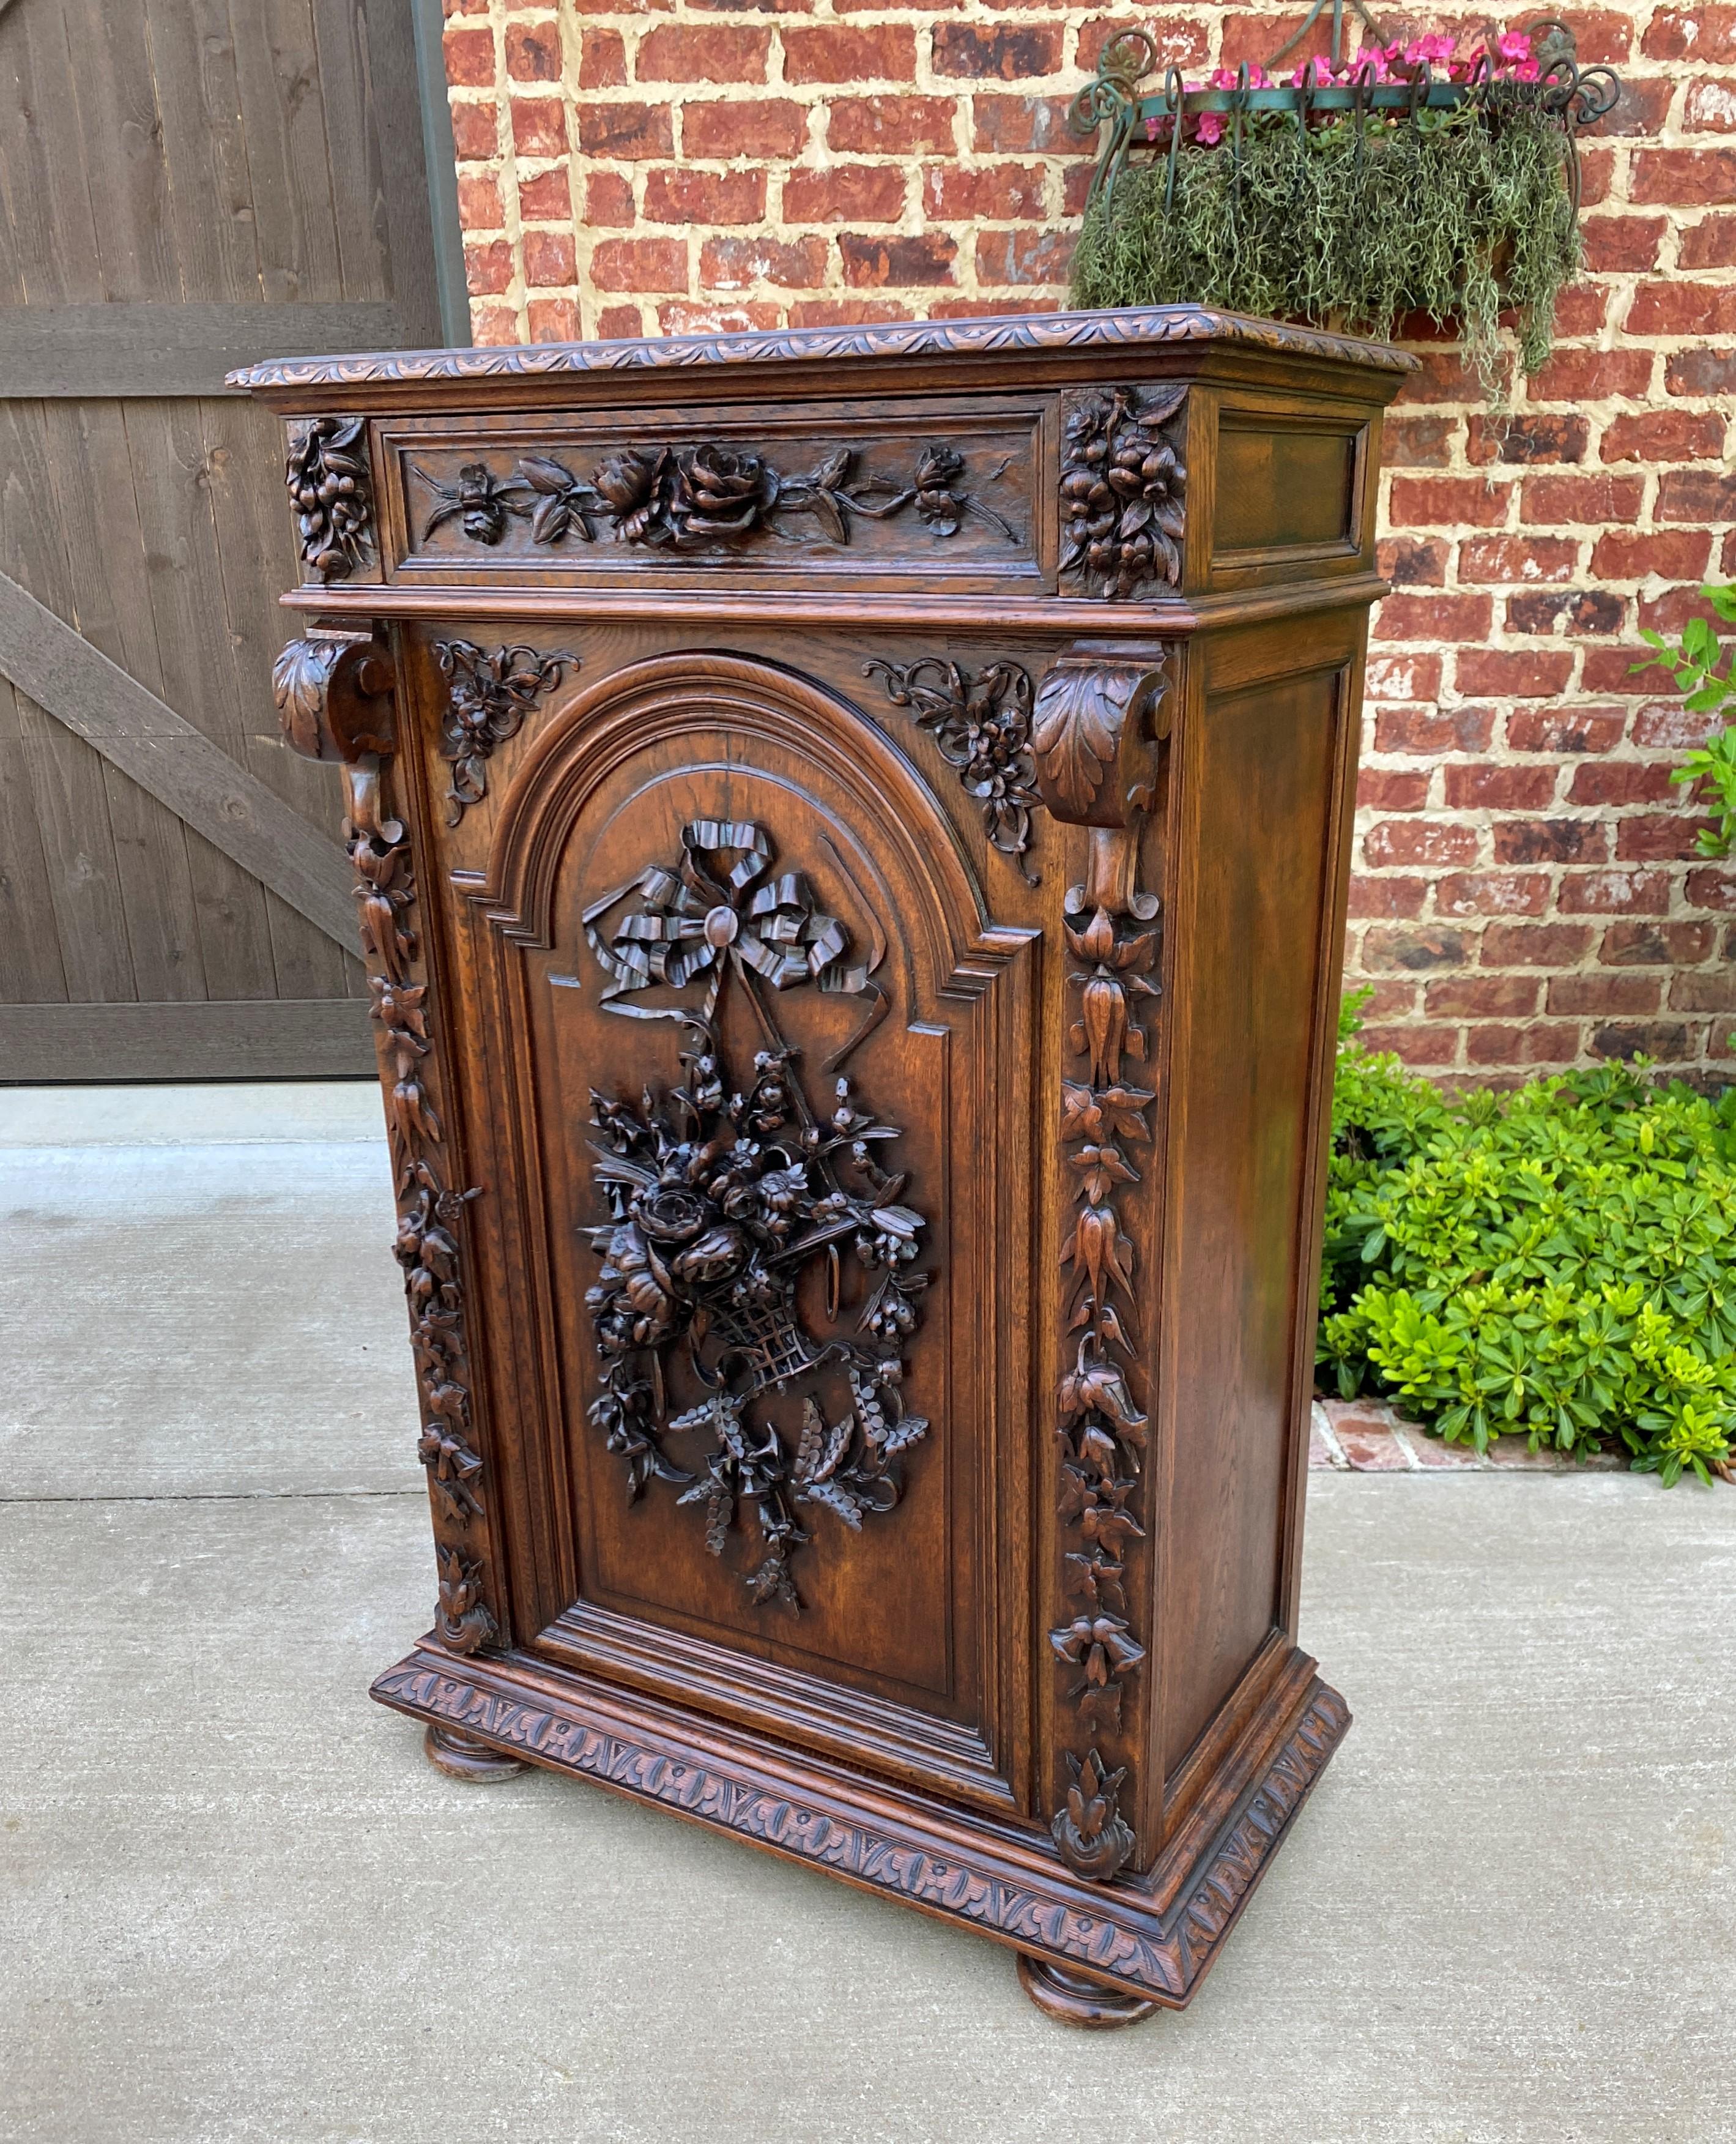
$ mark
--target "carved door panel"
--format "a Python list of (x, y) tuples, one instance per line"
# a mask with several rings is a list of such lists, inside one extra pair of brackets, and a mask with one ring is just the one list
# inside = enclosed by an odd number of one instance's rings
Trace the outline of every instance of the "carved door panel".
[(551, 1539), (542, 1589), (518, 1639), (805, 1740), (999, 1806), (1027, 1801), (1025, 1581), (1019, 1554), (1030, 1464), (1027, 1413), (1034, 935), (990, 926), (975, 876), (944, 814), (898, 749), (828, 689), (746, 656), (680, 654), (632, 664), (564, 700), (503, 797), (472, 936), (498, 1010), (486, 1030), (519, 1038), (490, 1114), (523, 1155), (502, 1208), (508, 1268), (525, 1277), (528, 1299), (510, 1308), (526, 1343), (513, 1397), (524, 1523)]

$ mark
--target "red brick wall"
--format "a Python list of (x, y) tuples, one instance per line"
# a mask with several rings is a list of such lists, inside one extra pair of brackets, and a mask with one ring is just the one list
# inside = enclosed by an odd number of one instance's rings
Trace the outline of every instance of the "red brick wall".
[[(1736, 484), (1728, 440), (1736, 375), (1736, 4), (1572, 12), (1583, 59), (1617, 64), (1628, 89), (1585, 153), (1588, 278), (1565, 304), (1557, 355), (1505, 423), (1485, 414), (1447, 348), (1436, 344), (1391, 423), (1383, 503), (1386, 569), (1397, 587), (1377, 616), (1348, 969), (1375, 986), (1374, 1036), (1428, 1070), (1484, 1079), (1638, 1050), (1690, 1069), (1727, 1055), (1736, 1021), (1736, 871), (1694, 861), (1695, 821), (1668, 771), (1706, 728), (1629, 673), (1640, 626), (1674, 628), (1708, 574), (1736, 578)], [(1162, 13), (1014, 0), (447, 0), (446, 45), (476, 335), (479, 343), (1002, 311), (1059, 304), (1089, 166), (1063, 116), (1109, 33), (1141, 22), (1189, 74), (1267, 52), (1300, 17), (1293, 9), (1189, 6)]]

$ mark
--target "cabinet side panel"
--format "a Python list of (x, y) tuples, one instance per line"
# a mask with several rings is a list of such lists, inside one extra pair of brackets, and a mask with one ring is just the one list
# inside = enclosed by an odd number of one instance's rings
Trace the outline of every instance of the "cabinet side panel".
[(1322, 982), (1322, 909), (1330, 890), (1329, 842), (1345, 674), (1337, 669), (1206, 695), (1187, 750), (1172, 1003), (1171, 1196), (1165, 1376), (1168, 1488), (1162, 1610), (1163, 1771), (1172, 1774), (1247, 1670), (1281, 1615), (1281, 1567), (1294, 1399), (1297, 1288), (1313, 1284), (1301, 1271), (1313, 1045)]

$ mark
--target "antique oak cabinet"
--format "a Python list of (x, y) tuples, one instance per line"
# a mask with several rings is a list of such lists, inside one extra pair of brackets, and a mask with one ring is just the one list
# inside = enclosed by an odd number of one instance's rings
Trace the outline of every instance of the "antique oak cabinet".
[(345, 768), (360, 924), (373, 991), (435, 1542), (434, 1625), (374, 1693), (422, 1721), (437, 1766), (479, 1780), (535, 1762), (654, 1804), (1000, 1940), (1051, 2015), (1104, 2025), (1187, 2002), (1349, 1720), (1294, 1640), (1320, 1199), (1373, 539), (1380, 418), (1410, 362), (1389, 349), (1187, 309), (276, 363), (236, 376), (284, 414), (304, 577), (276, 688), (289, 742)]

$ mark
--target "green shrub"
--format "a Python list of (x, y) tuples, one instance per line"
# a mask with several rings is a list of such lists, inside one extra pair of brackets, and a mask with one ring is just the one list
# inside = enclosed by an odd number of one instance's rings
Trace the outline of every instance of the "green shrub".
[[(1684, 695), (1684, 711), (1714, 714), (1736, 701), (1736, 661), (1720, 647), (1715, 627), (1704, 618), (1690, 619), (1674, 648), (1654, 631), (1643, 629), (1642, 637), (1659, 652), (1654, 657), (1632, 667), (1636, 671), (1656, 667), (1668, 671)], [(1673, 782), (1699, 784), (1714, 813), (1714, 824), (1699, 833), (1699, 853), (1710, 858), (1728, 856), (1736, 841), (1736, 724), (1712, 731), (1704, 747), (1690, 752), (1685, 764), (1670, 777)], [(1736, 584), (1704, 584), (1699, 591), (1724, 623), (1736, 624)]]
[(1503, 1433), (1583, 1456), (1618, 1439), (1637, 1470), (1658, 1472), (1666, 1486), (1689, 1467), (1704, 1481), (1729, 1469), (1736, 1430), (1736, 1089), (1713, 1102), (1680, 1083), (1649, 1084), (1640, 1072), (1615, 1065), (1534, 1082), (1513, 1094), (1446, 1094), (1355, 1042), (1355, 1005), (1347, 1007), (1335, 1089), (1319, 1345), (1322, 1376), (1347, 1397), (1371, 1389), (1450, 1440), (1485, 1449)]

